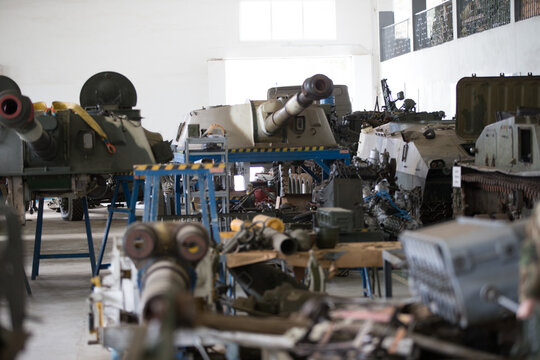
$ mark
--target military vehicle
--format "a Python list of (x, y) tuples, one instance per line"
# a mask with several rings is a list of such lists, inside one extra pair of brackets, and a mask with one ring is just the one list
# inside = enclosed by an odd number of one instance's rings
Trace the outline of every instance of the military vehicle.
[(322, 146), (337, 146), (329, 124), (323, 108), (314, 104), (315, 101), (327, 98), (333, 93), (333, 83), (329, 78), (321, 74), (317, 74), (305, 80), (300, 91), (286, 101), (282, 98), (266, 100), (251, 100), (245, 104), (208, 107), (190, 112), (185, 121), (180, 124), (177, 139), (182, 149), (190, 129), (196, 129), (193, 135), (197, 137), (203, 134), (213, 125), (218, 125), (226, 132), (229, 149), (238, 149), (258, 147), (262, 148), (281, 147), (295, 147), (315, 145)]
[[(509, 200), (499, 199), (504, 192), (516, 202), (522, 201), (522, 194), (508, 195), (511, 191), (502, 191), (504, 185), (488, 179), (488, 174), (481, 179), (464, 170), (462, 180), (465, 190), (452, 189), (452, 167), (456, 161), (469, 169), (476, 157), (476, 165), (493, 172), (498, 166), (501, 171), (501, 162), (516, 163), (512, 166), (517, 170), (519, 146), (528, 154), (533, 154), (534, 142), (534, 126), (524, 125), (518, 126), (517, 123), (537, 123), (532, 114), (521, 111), (518, 119), (488, 126), (497, 120), (497, 111), (513, 111), (519, 106), (538, 107), (538, 77), (532, 75), (513, 77), (478, 77), (474, 76), (459, 80), (456, 88), (457, 106), (455, 121), (393, 121), (375, 128), (365, 127), (360, 135), (357, 156), (363, 160), (375, 159), (381, 154), (387, 153), (396, 175), (396, 185), (407, 193), (418, 187), (422, 189), (422, 199), (420, 211), (421, 220), (424, 224), (437, 222), (458, 215), (472, 215), (480, 213), (478, 206), (483, 207), (488, 214), (487, 208), (497, 209)], [(523, 186), (527, 182), (535, 182), (530, 171), (518, 181), (520, 186), (530, 192), (531, 186)], [(490, 188), (493, 195), (490, 200), (476, 190)], [(533, 197), (526, 195), (526, 201), (530, 206)], [(494, 156), (485, 153), (498, 150), (499, 154)], [(491, 168), (484, 168), (488, 157)], [(524, 140), (523, 145), (519, 145), (522, 136)], [(471, 189), (467, 190), (467, 183), (471, 184)], [(522, 158), (521, 163), (526, 164), (526, 159)], [(520, 132), (518, 128), (525, 128), (524, 132)], [(524, 166), (531, 169), (532, 164)], [(504, 129), (505, 133), (495, 129)], [(480, 134), (486, 126), (485, 133)], [(478, 138), (477, 145), (473, 144)]]
[(459, 162), (461, 175), (456, 177), (461, 181), (461, 188), (454, 189), (454, 214), (467, 216), (482, 215), (498, 218), (518, 219), (529, 214), (533, 206), (540, 198), (540, 145), (538, 137), (540, 133), (540, 76), (518, 77), (464, 78), (457, 85), (467, 92), (458, 97), (457, 106), (463, 121), (457, 129), (460, 136), (477, 140), (472, 147), (475, 161)]
[(24, 219), (24, 204), (39, 196), (59, 196), (65, 198), (79, 198), (86, 195), (92, 198), (103, 198), (108, 192), (107, 180), (113, 174), (131, 172), (134, 164), (162, 162), (170, 160), (172, 156), (168, 142), (163, 142), (161, 136), (146, 131), (141, 125), (140, 111), (133, 108), (138, 100), (134, 85), (123, 75), (113, 72), (102, 72), (91, 77), (84, 85), (80, 93), (80, 105), (55, 101), (49, 109), (44, 103), (32, 104), (31, 100), (23, 95), (15, 82), (4, 76), (0, 77), (0, 176), (8, 178), (9, 199), (16, 208), (20, 217)]

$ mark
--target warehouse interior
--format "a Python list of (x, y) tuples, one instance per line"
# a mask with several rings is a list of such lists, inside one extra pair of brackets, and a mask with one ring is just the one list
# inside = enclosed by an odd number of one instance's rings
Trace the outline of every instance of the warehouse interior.
[(540, 182), (540, 0), (123, 0), (0, 0), (0, 119), (0, 359), (423, 359), (444, 358), (519, 359), (540, 357)]

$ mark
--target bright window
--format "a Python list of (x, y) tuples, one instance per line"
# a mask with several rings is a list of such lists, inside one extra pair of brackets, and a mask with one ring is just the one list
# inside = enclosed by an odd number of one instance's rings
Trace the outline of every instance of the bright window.
[(284, 41), (307, 40), (336, 40), (336, 21), (335, 0), (240, 0), (240, 41), (266, 41), (271, 40)]
[(225, 72), (225, 104), (243, 104), (247, 99), (256, 100), (263, 100), (267, 98), (267, 89), (278, 86), (301, 85), (306, 78), (318, 73), (324, 74), (331, 78), (335, 84), (343, 84), (348, 85), (350, 94), (354, 94), (355, 89), (352, 79), (354, 78), (352, 58), (348, 56), (342, 57), (300, 58), (272, 58), (250, 59), (226, 59), (224, 68)]

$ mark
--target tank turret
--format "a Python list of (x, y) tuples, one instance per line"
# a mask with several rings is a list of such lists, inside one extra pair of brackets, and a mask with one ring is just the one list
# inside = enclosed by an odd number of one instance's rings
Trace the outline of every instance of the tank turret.
[(332, 80), (320, 73), (305, 80), (299, 92), (287, 98), (263, 100), (250, 100), (246, 104), (219, 106), (214, 106), (191, 111), (180, 125), (177, 140), (181, 149), (184, 145), (186, 137), (200, 137), (212, 126), (218, 125), (225, 130), (229, 149), (237, 149), (255, 147), (283, 147), (320, 146), (335, 147), (337, 144), (331, 130), (325, 111), (316, 101), (327, 98), (332, 94), (334, 86)]

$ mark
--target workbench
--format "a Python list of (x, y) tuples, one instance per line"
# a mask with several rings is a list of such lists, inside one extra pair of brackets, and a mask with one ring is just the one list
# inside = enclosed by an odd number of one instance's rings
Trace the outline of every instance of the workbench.
[[(314, 249), (315, 256), (320, 266), (327, 268), (331, 267), (342, 268), (379, 267), (383, 266), (383, 261), (382, 254), (384, 250), (401, 249), (401, 242), (359, 242), (357, 243), (339, 243), (335, 248), (329, 249)], [(309, 257), (309, 252), (298, 252), (290, 256), (286, 256), (274, 250), (256, 250), (227, 254), (226, 256), (227, 266), (231, 268), (274, 259), (282, 259), (286, 261), (288, 265), (296, 267), (306, 267)], [(325, 255), (331, 253), (342, 253), (344, 253), (334, 261), (324, 259)]]

